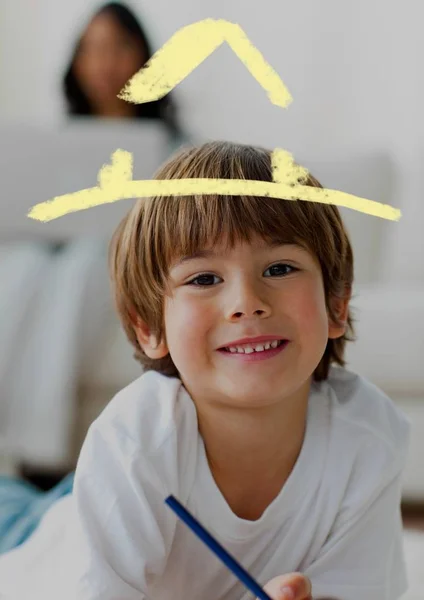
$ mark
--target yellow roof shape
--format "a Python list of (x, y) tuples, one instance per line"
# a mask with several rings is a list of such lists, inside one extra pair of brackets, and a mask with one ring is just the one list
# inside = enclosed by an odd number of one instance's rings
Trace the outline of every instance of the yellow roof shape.
[(249, 40), (239, 25), (222, 19), (217, 20), (209, 18), (184, 27), (177, 31), (152, 57), (141, 70), (132, 77), (119, 95), (120, 98), (133, 103), (143, 103), (157, 100), (168, 93), (183, 80), (222, 44), (226, 41), (234, 52), (245, 65), (251, 74), (266, 91), (271, 102), (276, 105), (285, 108), (292, 100), (290, 93), (279, 76), (253, 44)]

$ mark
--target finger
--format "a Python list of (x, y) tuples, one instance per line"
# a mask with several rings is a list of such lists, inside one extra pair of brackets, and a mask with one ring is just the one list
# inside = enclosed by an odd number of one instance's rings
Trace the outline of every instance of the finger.
[(275, 600), (312, 600), (312, 587), (310, 579), (300, 573), (292, 573), (276, 577), (266, 584), (264, 588), (268, 595)]
[(301, 575), (297, 580), (295, 584), (295, 596), (296, 600), (312, 600), (312, 585), (311, 581), (307, 576)]

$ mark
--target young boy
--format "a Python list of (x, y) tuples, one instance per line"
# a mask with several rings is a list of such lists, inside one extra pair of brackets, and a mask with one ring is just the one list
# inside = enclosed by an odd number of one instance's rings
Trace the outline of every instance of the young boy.
[[(54, 546), (45, 550), (51, 576), (44, 579), (39, 575), (45, 566), (37, 562), (38, 579), (29, 577), (33, 598), (67, 597), (77, 600), (245, 600), (253, 597), (165, 504), (165, 497), (174, 494), (275, 599), (397, 600), (407, 588), (402, 546), (401, 481), (408, 446), (409, 421), (377, 387), (344, 368), (344, 348), (354, 331), (349, 306), (353, 281), (353, 256), (337, 207), (312, 202), (210, 195), (191, 197), (158, 197), (140, 200), (120, 225), (112, 241), (110, 260), (117, 310), (145, 374), (119, 393), (90, 427), (79, 458), (72, 497), (63, 500), (22, 548), (21, 556), (42, 545), (48, 520), (63, 523)], [(157, 179), (226, 178), (272, 181), (271, 153), (261, 148), (217, 142), (180, 151), (157, 173)], [(20, 563), (28, 576), (30, 559)], [(321, 186), (311, 175), (305, 184)]]

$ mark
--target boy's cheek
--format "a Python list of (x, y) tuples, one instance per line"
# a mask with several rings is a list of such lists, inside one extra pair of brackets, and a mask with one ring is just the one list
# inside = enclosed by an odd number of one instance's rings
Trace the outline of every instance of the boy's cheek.
[(309, 337), (314, 331), (320, 330), (324, 330), (327, 325), (327, 314), (324, 306), (308, 301), (297, 301), (297, 303), (293, 305), (293, 311), (291, 312), (290, 319), (301, 337), (304, 337), (306, 333)]
[(180, 305), (174, 305), (169, 307), (167, 318), (165, 320), (168, 343), (171, 349), (174, 345), (178, 347), (178, 352), (188, 356), (199, 351), (201, 347), (209, 347), (211, 343), (212, 332), (213, 328), (213, 319), (209, 311), (198, 307), (194, 307), (188, 303)]
[(324, 331), (327, 327), (327, 312), (325, 302), (325, 298), (314, 290), (308, 290), (307, 292), (293, 301), (291, 315), (292, 319), (296, 322), (298, 328), (300, 328), (304, 331), (316, 330), (322, 325)]

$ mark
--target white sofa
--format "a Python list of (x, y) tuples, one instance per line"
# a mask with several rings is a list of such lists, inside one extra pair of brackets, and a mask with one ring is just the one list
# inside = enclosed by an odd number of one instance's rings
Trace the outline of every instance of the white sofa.
[[(377, 148), (365, 154), (356, 149), (344, 149), (336, 156), (295, 157), (326, 185), (379, 201), (390, 203), (404, 210), (405, 214), (399, 224), (344, 209), (342, 211), (352, 238), (356, 260), (356, 281), (352, 306), (356, 317), (357, 341), (349, 345), (347, 351), (348, 366), (367, 377), (387, 392), (412, 420), (412, 445), (404, 485), (404, 501), (424, 502), (424, 371), (421, 358), (424, 354), (424, 281), (417, 275), (399, 283), (402, 274), (392, 274), (390, 265), (401, 265), (399, 254), (408, 238), (408, 227), (412, 227), (415, 221), (409, 213), (401, 192), (404, 177), (401, 163), (397, 163), (386, 153)], [(70, 464), (74, 464), (89, 425), (116, 392), (141, 374), (141, 367), (133, 358), (132, 350), (119, 324), (111, 303), (105, 302), (102, 326), (98, 327), (96, 336), (86, 346), (80, 361), (82, 368), (77, 382), (76, 415), (69, 458)], [(81, 234), (81, 226), (86, 235), (93, 229), (107, 238), (122, 214), (129, 207), (117, 206), (111, 211), (97, 212), (101, 217), (100, 222), (93, 212), (80, 213), (78, 221), (75, 214), (36, 228), (23, 220), (22, 215), (34, 202), (14, 186), (13, 210), (9, 210), (11, 225), (3, 215), (0, 227), (0, 242), (14, 237), (14, 227), (16, 235), (52, 239)], [(149, 168), (152, 172), (164, 157), (163, 144), (158, 143), (154, 158), (150, 157)], [(41, 180), (32, 197), (41, 202), (41, 193), (56, 193)], [(10, 188), (3, 191), (0, 202), (11, 207)], [(416, 273), (424, 272), (422, 264), (424, 257), (415, 255)], [(117, 146), (108, 149), (104, 147), (105, 159)], [(75, 183), (69, 191), (79, 190), (82, 186)], [(71, 171), (66, 171), (68, 182), (73, 181)], [(98, 171), (93, 167), (92, 186)], [(9, 176), (10, 187), (15, 179)], [(134, 161), (140, 160), (136, 153)]]

